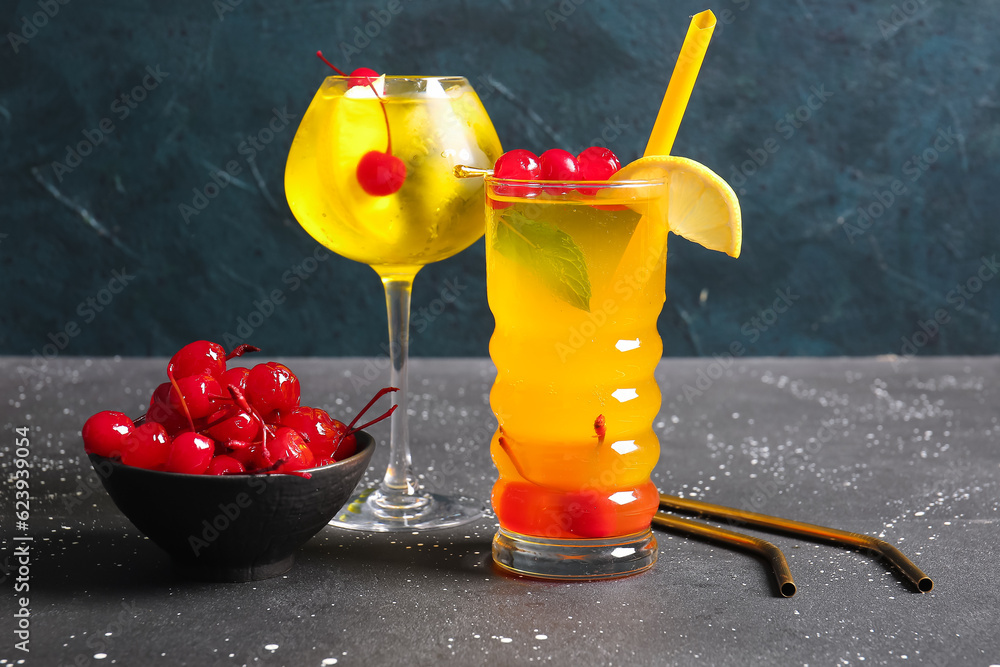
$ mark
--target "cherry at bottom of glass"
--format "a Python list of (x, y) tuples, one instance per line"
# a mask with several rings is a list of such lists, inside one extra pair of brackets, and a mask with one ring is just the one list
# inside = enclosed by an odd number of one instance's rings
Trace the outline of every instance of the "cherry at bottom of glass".
[(380, 486), (370, 486), (356, 491), (341, 511), (328, 524), (343, 529), (377, 532), (391, 532), (450, 528), (472, 522), (481, 518), (485, 510), (482, 503), (469, 498), (449, 496), (418, 490), (414, 493), (393, 492)]
[(493, 540), (492, 550), (494, 562), (501, 568), (516, 574), (545, 579), (571, 579), (586, 580), (614, 578), (640, 573), (652, 567), (658, 556), (657, 543), (651, 529), (628, 535), (594, 539), (553, 539), (520, 534), (500, 527)]

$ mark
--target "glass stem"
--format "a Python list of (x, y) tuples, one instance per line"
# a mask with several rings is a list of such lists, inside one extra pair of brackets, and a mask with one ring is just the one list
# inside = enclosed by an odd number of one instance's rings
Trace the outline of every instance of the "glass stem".
[(382, 493), (392, 495), (414, 495), (415, 489), (411, 469), (411, 458), (408, 436), (408, 397), (407, 376), (410, 310), (411, 294), (414, 275), (382, 276), (386, 297), (389, 337), (389, 352), (391, 364), (391, 386), (399, 388), (397, 392), (392, 393), (392, 403), (397, 407), (391, 418), (390, 452), (388, 467), (381, 486)]

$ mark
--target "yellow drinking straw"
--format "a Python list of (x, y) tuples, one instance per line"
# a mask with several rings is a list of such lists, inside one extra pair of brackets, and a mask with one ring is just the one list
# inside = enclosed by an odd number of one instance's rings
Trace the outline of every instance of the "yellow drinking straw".
[(716, 24), (716, 18), (711, 10), (707, 10), (693, 16), (657, 116), (644, 156), (659, 155), (669, 155)]

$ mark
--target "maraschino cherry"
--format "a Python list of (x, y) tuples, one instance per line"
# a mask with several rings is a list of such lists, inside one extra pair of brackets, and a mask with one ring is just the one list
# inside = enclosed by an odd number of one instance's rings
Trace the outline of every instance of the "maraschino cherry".
[(245, 468), (241, 462), (232, 456), (226, 455), (218, 455), (213, 458), (204, 474), (213, 475), (221, 475), (240, 474), (246, 472)]
[(171, 444), (171, 439), (165, 428), (161, 424), (154, 422), (146, 422), (137, 428), (124, 439), (121, 454), (122, 463), (129, 466), (148, 469), (159, 469), (167, 460)]
[(584, 180), (591, 181), (606, 181), (621, 168), (618, 158), (610, 149), (599, 146), (591, 146), (580, 153), (576, 158), (579, 168), (580, 177)]
[(539, 159), (540, 165), (540, 179), (546, 181), (575, 180), (580, 178), (580, 167), (575, 157), (570, 153), (562, 149), (550, 149), (541, 154)]
[(372, 83), (379, 76), (375, 71), (368, 68), (358, 68), (348, 75), (328, 61), (323, 55), (321, 51), (317, 51), (317, 57), (339, 74), (349, 78), (349, 87), (367, 85), (378, 98), (385, 121), (387, 134), (387, 146), (385, 152), (374, 150), (367, 152), (359, 162), (356, 173), (360, 186), (371, 196), (385, 196), (395, 193), (402, 187), (407, 172), (405, 162), (392, 154), (391, 131), (385, 103)]
[(174, 438), (170, 445), (163, 468), (165, 471), (192, 474), (202, 474), (207, 470), (214, 456), (215, 444), (212, 438), (195, 432), (185, 432)]
[(261, 351), (257, 347), (245, 344), (240, 345), (227, 354), (222, 346), (210, 341), (200, 340), (188, 344), (181, 348), (171, 359), (168, 365), (168, 374), (176, 379), (196, 375), (209, 375), (219, 380), (226, 371), (226, 362), (234, 358), (238, 358), (247, 353)]
[(86, 452), (108, 457), (120, 455), (123, 449), (124, 440), (134, 431), (134, 425), (131, 419), (123, 413), (115, 411), (101, 411), (89, 418), (83, 426), (82, 433)]
[[(610, 149), (598, 146), (591, 146), (577, 155), (577, 161), (580, 172), (580, 179), (588, 181), (606, 181), (621, 168), (618, 158)], [(578, 190), (585, 195), (595, 195), (600, 188), (582, 188)], [(602, 210), (620, 210), (626, 207), (618, 205), (595, 206)]]
[[(539, 179), (540, 174), (540, 166), (538, 157), (530, 151), (523, 149), (516, 149), (507, 152), (500, 156), (494, 165), (494, 175), (497, 179), (530, 181)], [(496, 194), (517, 197), (529, 197), (537, 193), (530, 188), (513, 184), (499, 183), (495, 187)], [(513, 202), (500, 201), (490, 198), (489, 203), (493, 209), (502, 209), (511, 206)]]
[(499, 157), (494, 165), (494, 176), (498, 178), (517, 180), (534, 180), (538, 179), (540, 172), (538, 157), (530, 151), (523, 149), (515, 149), (505, 153)]
[(264, 364), (258, 364), (251, 369), (246, 382), (246, 398), (255, 409), (265, 416), (277, 410), (290, 410), (299, 406), (300, 396), (300, 384), (296, 375), (286, 366), (277, 362), (268, 362)]

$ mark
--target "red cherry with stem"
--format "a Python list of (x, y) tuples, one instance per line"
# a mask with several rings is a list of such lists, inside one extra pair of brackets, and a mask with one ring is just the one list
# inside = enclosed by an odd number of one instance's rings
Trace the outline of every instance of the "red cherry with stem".
[(249, 368), (239, 367), (235, 367), (227, 370), (222, 376), (219, 381), (222, 387), (236, 386), (241, 392), (245, 393), (247, 378), (249, 374)]
[(357, 177), (361, 186), (370, 196), (385, 196), (397, 192), (401, 187), (406, 177), (406, 165), (402, 160), (388, 152), (383, 153), (374, 149), (364, 154), (359, 162), (357, 169)]
[[(356, 175), (363, 190), (371, 196), (385, 196), (395, 193), (401, 188), (406, 177), (407, 170), (404, 162), (392, 154), (391, 130), (385, 103), (373, 84), (372, 74), (379, 75), (369, 68), (358, 68), (351, 75), (349, 85), (354, 86), (366, 83), (378, 99), (385, 121), (387, 136), (387, 146), (385, 152), (370, 151), (363, 156), (358, 165)], [(317, 56), (325, 63), (342, 76), (348, 76), (322, 56), (321, 51), (317, 51)]]
[(289, 410), (298, 406), (300, 398), (300, 388), (299, 381), (292, 371), (282, 364), (275, 362), (269, 362), (252, 367), (248, 375), (246, 398), (255, 409), (265, 416), (276, 410)]
[(242, 392), (235, 386), (229, 385), (228, 390), (236, 405), (249, 414), (253, 415), (260, 426), (261, 430), (262, 445), (266, 446), (268, 435), (273, 437), (274, 432), (271, 426), (266, 423), (264, 419), (260, 414), (249, 402)]
[(170, 397), (173, 396), (179, 402), (181, 410), (180, 411), (184, 416), (191, 431), (196, 431), (195, 424), (187, 404), (183, 393), (172, 373), (168, 366), (168, 378), (171, 385), (171, 391), (168, 395), (168, 405), (170, 405)]
[(200, 340), (188, 344), (183, 347), (173, 356), (168, 364), (168, 375), (176, 379), (193, 375), (209, 375), (216, 378), (221, 377), (226, 370), (226, 361), (240, 357), (249, 352), (259, 352), (259, 348), (252, 345), (244, 344), (239, 345), (227, 354), (222, 346), (210, 341)]
[(188, 422), (184, 414), (171, 407), (169, 397), (172, 387), (171, 382), (165, 382), (158, 386), (151, 399), (149, 408), (145, 416), (145, 420), (162, 424), (170, 435), (174, 435), (188, 427)]
[(175, 437), (171, 443), (164, 467), (165, 471), (192, 474), (203, 474), (208, 467), (214, 455), (215, 443), (210, 437), (194, 432), (186, 432)]
[(122, 455), (122, 462), (129, 466), (148, 469), (160, 469), (166, 461), (170, 447), (170, 438), (165, 428), (161, 424), (154, 422), (147, 422), (136, 428), (125, 440)]
[(335, 438), (335, 442), (339, 443), (329, 457), (334, 461), (342, 460), (351, 456), (357, 451), (357, 439), (353, 432), (348, 433), (348, 426), (342, 422), (336, 419), (332, 420), (333, 426), (337, 434)]
[(299, 406), (289, 411), (278, 412), (277, 423), (294, 429), (304, 436), (316, 459), (328, 459), (333, 455), (335, 439), (339, 437), (340, 433), (336, 428), (334, 422), (325, 410), (303, 406)]
[(218, 455), (213, 458), (204, 474), (213, 475), (217, 475), (238, 474), (247, 472), (244, 465), (237, 459), (227, 455)]
[(227, 454), (241, 463), (247, 471), (251, 471), (255, 470), (259, 467), (258, 462), (263, 462), (259, 454), (262, 444), (237, 441), (230, 441), (226, 443), (228, 452)]
[(359, 86), (371, 86), (380, 76), (378, 72), (369, 68), (361, 67), (352, 71), (350, 75), (349, 85), (352, 87)]
[(186, 344), (173, 356), (168, 364), (168, 375), (178, 379), (194, 375), (208, 375), (219, 378), (226, 370), (226, 352), (221, 345), (209, 341), (201, 340)]
[(276, 432), (275, 437), (269, 441), (266, 447), (267, 451), (267, 459), (277, 465), (275, 472), (291, 472), (312, 467), (315, 462), (315, 456), (301, 434), (293, 428), (285, 427), (279, 427)]
[[(218, 381), (209, 375), (196, 375), (181, 378), (176, 380), (176, 387), (172, 387), (168, 397), (169, 406), (176, 411), (186, 413), (192, 420), (207, 417), (217, 410), (217, 400), (225, 398)], [(195, 431), (193, 423), (191, 429)]]
[(82, 435), (86, 452), (106, 457), (120, 456), (124, 445), (124, 441), (133, 431), (135, 427), (131, 419), (123, 413), (112, 411), (101, 411), (90, 417), (85, 423), (82, 429)]
[(224, 442), (232, 440), (252, 442), (257, 436), (260, 430), (260, 424), (256, 416), (245, 411), (235, 406), (229, 406), (216, 411), (208, 419), (208, 423), (203, 427), (202, 432), (218, 441)]
[(164, 382), (157, 386), (150, 399), (149, 410), (150, 411), (159, 406), (164, 406), (169, 407), (168, 398), (170, 390), (172, 386), (170, 382)]
[(160, 423), (171, 437), (185, 430), (190, 430), (190, 426), (185, 417), (181, 414), (171, 410), (167, 407), (158, 405), (145, 414), (145, 421), (149, 422)]
[(243, 463), (247, 469), (256, 472), (262, 472), (273, 471), (276, 466), (276, 462), (270, 459), (270, 456), (267, 445), (273, 440), (273, 436), (267, 443), (261, 442), (254, 443), (250, 449), (246, 450), (233, 450), (232, 455)]

